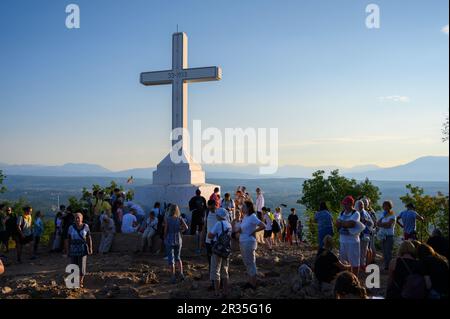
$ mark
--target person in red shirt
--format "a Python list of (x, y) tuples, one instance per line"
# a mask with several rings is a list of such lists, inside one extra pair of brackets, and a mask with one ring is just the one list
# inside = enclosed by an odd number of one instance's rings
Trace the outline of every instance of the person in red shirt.
[(220, 195), (219, 193), (220, 191), (219, 187), (215, 187), (217, 188), (214, 188), (214, 193), (210, 195), (210, 200), (214, 200), (216, 204), (216, 208), (220, 208), (221, 204)]

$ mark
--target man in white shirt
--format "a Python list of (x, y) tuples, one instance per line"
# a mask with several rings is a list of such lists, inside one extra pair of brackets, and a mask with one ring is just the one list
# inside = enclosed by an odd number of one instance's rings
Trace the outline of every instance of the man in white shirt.
[(256, 207), (257, 215), (261, 216), (259, 215), (262, 213), (262, 209), (265, 205), (265, 202), (264, 197), (260, 188), (258, 187), (256, 190), (257, 197), (256, 200)]
[(121, 229), (122, 233), (133, 233), (137, 232), (137, 228), (138, 224), (136, 216), (135, 217), (136, 212), (133, 210), (131, 210), (130, 213), (124, 215), (122, 221), (122, 225)]
[(140, 224), (145, 220), (146, 214), (143, 208), (139, 205), (131, 201), (129, 201), (125, 204), (129, 211), (135, 211), (135, 216), (137, 220), (138, 224)]
[[(216, 206), (216, 202), (214, 199), (210, 199), (207, 203), (207, 211), (205, 215), (204, 223), (205, 227), (204, 226), (202, 230), (202, 234), (201, 238), (205, 238), (205, 246), (206, 248), (209, 267), (209, 274), (211, 270), (212, 245), (212, 239), (207, 236), (208, 232), (213, 229), (218, 220), (217, 219), (216, 213), (217, 209)], [(212, 288), (214, 288), (214, 284), (212, 281)], [(221, 209), (223, 208), (218, 208)]]

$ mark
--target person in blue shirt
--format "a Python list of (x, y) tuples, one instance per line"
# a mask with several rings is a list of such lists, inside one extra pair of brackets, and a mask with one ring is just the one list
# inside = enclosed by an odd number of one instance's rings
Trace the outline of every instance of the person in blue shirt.
[(37, 257), (40, 240), (44, 232), (44, 224), (42, 220), (43, 215), (42, 217), (41, 211), (37, 211), (35, 215), (35, 220), (33, 230), (34, 241), (33, 250), (33, 254), (32, 259), (36, 259)]
[(323, 239), (328, 235), (333, 236), (333, 219), (331, 214), (329, 211), (325, 202), (321, 202), (319, 206), (319, 211), (315, 213), (314, 220), (318, 225), (318, 234), (319, 250), (323, 248), (324, 242), (323, 244)]
[(404, 240), (417, 240), (416, 224), (416, 220), (424, 221), (424, 218), (415, 211), (415, 205), (409, 202), (406, 206), (407, 210), (400, 213), (397, 219), (397, 224), (403, 229), (404, 235)]

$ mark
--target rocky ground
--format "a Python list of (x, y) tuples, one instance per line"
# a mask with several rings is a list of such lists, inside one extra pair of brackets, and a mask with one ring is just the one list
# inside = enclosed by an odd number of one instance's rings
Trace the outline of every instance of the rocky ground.
[[(80, 298), (93, 298), (97, 299), (114, 298), (128, 299), (133, 298), (175, 298), (179, 299), (214, 298), (213, 292), (208, 291), (209, 282), (208, 267), (206, 256), (187, 256), (183, 258), (186, 280), (176, 284), (170, 284), (170, 276), (167, 270), (167, 264), (162, 255), (154, 255), (149, 253), (135, 254), (111, 253), (107, 255), (96, 255), (88, 257), (88, 272), (83, 289), (67, 289), (64, 284), (65, 270), (68, 260), (59, 254), (43, 253), (38, 260), (30, 260), (25, 256), (23, 264), (15, 263), (15, 252), (10, 252), (5, 274), (0, 277), (0, 299), (57, 298), (67, 299)], [(246, 280), (245, 268), (238, 252), (235, 252), (230, 261), (231, 298), (245, 298), (249, 299), (268, 298), (295, 298), (302, 299), (333, 298), (331, 288), (320, 290), (315, 283), (303, 286), (298, 277), (297, 270), (303, 258), (309, 266), (314, 263), (315, 251), (306, 245), (296, 246), (283, 245), (269, 252), (263, 245), (259, 245), (257, 256), (259, 284), (257, 290), (241, 289)], [(386, 274), (382, 271), (381, 288), (368, 291), (372, 295), (382, 295), (386, 284)], [(361, 279), (365, 281), (365, 275), (361, 275)]]

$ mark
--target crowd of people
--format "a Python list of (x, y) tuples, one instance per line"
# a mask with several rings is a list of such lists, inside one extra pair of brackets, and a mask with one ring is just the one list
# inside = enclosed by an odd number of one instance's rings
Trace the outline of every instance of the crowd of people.
[[(198, 253), (205, 251), (209, 268), (210, 289), (219, 297), (226, 297), (230, 292), (229, 272), (232, 241), (239, 242), (240, 255), (248, 277), (244, 289), (256, 289), (258, 273), (256, 255), (259, 243), (265, 245), (269, 252), (281, 245), (296, 245), (300, 250), (303, 239), (303, 226), (295, 208), (291, 208), (285, 218), (282, 210), (287, 205), (281, 205), (272, 209), (266, 205), (263, 192), (259, 187), (255, 191), (255, 201), (244, 186), (239, 186), (233, 195), (227, 193), (222, 197), (218, 187), (205, 199), (199, 188), (189, 202), (190, 216), (184, 215), (176, 204), (155, 203), (153, 209), (147, 212), (134, 202), (125, 200), (125, 195), (117, 188), (109, 198), (101, 191), (95, 194), (95, 199), (89, 211), (73, 211), (71, 207), (61, 206), (54, 220), (55, 228), (51, 251), (62, 253), (70, 258), (70, 263), (78, 265), (80, 269), (80, 287), (86, 274), (87, 257), (94, 253), (91, 231), (101, 232), (101, 241), (98, 248), (98, 254), (109, 253), (116, 233), (121, 232), (126, 234), (135, 233), (141, 237), (136, 252), (142, 252), (150, 248), (156, 248), (156, 252), (164, 251), (172, 284), (184, 280), (183, 266), (181, 255), (184, 234), (195, 235)], [(396, 215), (391, 201), (383, 201), (381, 214), (377, 216), (368, 197), (362, 197), (357, 200), (347, 195), (342, 201), (342, 210), (335, 219), (324, 201), (320, 203), (313, 219), (317, 225), (318, 252), (311, 270), (305, 263), (301, 271), (313, 271), (320, 287), (333, 284), (336, 298), (367, 298), (367, 291), (359, 281), (367, 266), (376, 262), (376, 246), (381, 247), (383, 269), (388, 273), (389, 278), (386, 298), (398, 299), (431, 298), (448, 298), (448, 241), (437, 228), (425, 244), (417, 240), (417, 221), (424, 221), (423, 217), (417, 213), (412, 203), (406, 204), (406, 210)], [(0, 242), (8, 252), (8, 243), (11, 238), (16, 242), (17, 261), (22, 263), (22, 251), (29, 245), (32, 258), (38, 257), (40, 239), (44, 232), (44, 225), (41, 212), (36, 212), (33, 216), (31, 207), (24, 207), (21, 215), (14, 214), (11, 207), (0, 206)], [(395, 229), (397, 225), (403, 229), (403, 239), (394, 258)], [(161, 246), (153, 247), (156, 239), (161, 239)], [(339, 240), (338, 254), (334, 248), (338, 236)], [(0, 272), (4, 269), (0, 263)]]
[[(43, 215), (40, 211), (36, 211), (33, 222), (33, 210), (31, 206), (24, 207), (21, 214), (17, 215), (13, 212), (12, 207), (1, 204), (0, 207), (0, 249), (2, 246), (6, 253), (9, 252), (9, 242), (11, 239), (15, 242), (15, 246), (17, 255), (17, 262), (22, 263), (23, 248), (28, 247), (32, 259), (36, 259), (39, 253), (39, 243), (44, 231)], [(3, 259), (7, 257), (2, 255)]]

